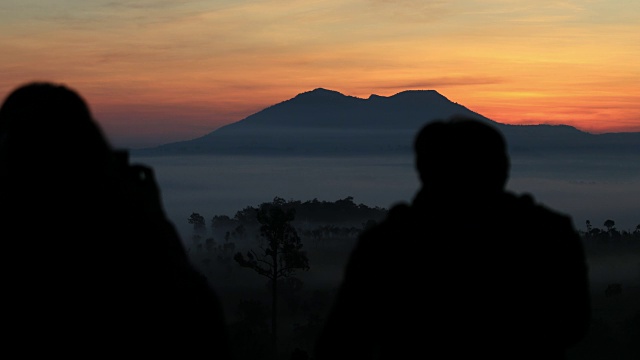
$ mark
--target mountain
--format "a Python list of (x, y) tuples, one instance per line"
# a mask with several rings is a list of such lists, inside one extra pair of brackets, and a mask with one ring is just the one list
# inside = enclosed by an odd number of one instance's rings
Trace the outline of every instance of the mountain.
[(405, 153), (410, 152), (414, 135), (425, 124), (436, 119), (443, 119), (455, 115), (465, 115), (493, 124), (505, 134), (512, 153), (535, 154), (542, 152), (570, 153), (575, 152), (600, 154), (604, 152), (640, 154), (640, 133), (626, 133), (590, 134), (566, 125), (510, 125), (498, 123), (446, 98), (435, 90), (413, 90), (403, 91), (391, 96), (370, 95), (367, 99), (344, 95), (336, 91), (318, 88), (266, 108), (239, 121), (222, 127), (203, 136), (192, 140), (171, 143), (151, 148), (132, 150), (136, 155), (216, 154), (225, 155), (363, 155)]

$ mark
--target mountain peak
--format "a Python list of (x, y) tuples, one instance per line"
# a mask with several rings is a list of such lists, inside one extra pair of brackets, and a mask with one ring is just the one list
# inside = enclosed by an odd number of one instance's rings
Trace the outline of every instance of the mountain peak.
[(450, 102), (447, 98), (435, 90), (405, 90), (390, 96), (383, 96), (375, 94), (371, 94), (366, 100), (382, 100), (387, 99), (407, 101), (443, 101)]
[(298, 94), (295, 98), (308, 97), (344, 97), (345, 95), (337, 91), (327, 89), (323, 88), (316, 88), (316, 89)]
[(375, 94), (371, 94), (368, 98), (368, 100), (387, 99), (386, 98), (388, 97), (384, 96), (383, 96)]
[(396, 95), (390, 96), (393, 98), (399, 98), (420, 99), (435, 99), (448, 100), (447, 98), (435, 90), (407, 90), (394, 94)]
[[(405, 90), (390, 96), (383, 96), (375, 94), (371, 94), (367, 99), (368, 100), (389, 99), (430, 100), (444, 100), (449, 101), (446, 97), (442, 95), (435, 90)], [(309, 91), (303, 92), (294, 97), (298, 99), (305, 98), (325, 99), (330, 98), (353, 98), (353, 96), (347, 96), (337, 91), (319, 87)]]

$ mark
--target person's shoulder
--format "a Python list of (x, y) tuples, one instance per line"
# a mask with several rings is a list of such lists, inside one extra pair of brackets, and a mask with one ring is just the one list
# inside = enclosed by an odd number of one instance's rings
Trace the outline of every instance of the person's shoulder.
[(571, 222), (571, 216), (563, 212), (537, 200), (532, 194), (528, 193), (517, 194), (508, 192), (505, 195), (506, 202), (513, 211), (513, 214), (523, 214), (532, 219), (539, 219), (542, 221), (548, 221)]
[(350, 257), (349, 265), (356, 264), (373, 267), (373, 263), (377, 262), (381, 258), (388, 257), (391, 252), (399, 249), (399, 247), (389, 246), (411, 233), (411, 226), (408, 220), (412, 213), (410, 205), (403, 203), (398, 203), (389, 208), (385, 217), (374, 224), (362, 230), (358, 237)]
[(392, 220), (390, 221), (404, 220), (408, 219), (412, 213), (412, 208), (409, 204), (404, 202), (400, 202), (393, 205), (389, 210), (387, 219)]
[(412, 209), (409, 204), (402, 202), (393, 205), (387, 212), (386, 216), (376, 224), (362, 231), (360, 237), (361, 239), (378, 238), (390, 232), (395, 232), (399, 228), (405, 227), (412, 215)]
[(415, 211), (414, 207), (407, 203), (403, 202), (399, 202), (390, 207), (390, 209), (388, 210), (386, 218), (380, 223), (381, 226), (391, 228), (405, 227), (413, 223), (413, 219), (415, 218)]

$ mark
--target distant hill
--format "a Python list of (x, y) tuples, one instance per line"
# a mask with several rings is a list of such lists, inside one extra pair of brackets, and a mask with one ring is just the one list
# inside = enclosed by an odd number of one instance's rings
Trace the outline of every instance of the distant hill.
[(425, 124), (436, 119), (448, 118), (453, 115), (465, 115), (496, 125), (505, 135), (513, 154), (563, 153), (584, 153), (640, 154), (640, 133), (590, 134), (566, 125), (512, 125), (500, 124), (457, 103), (453, 102), (434, 90), (407, 90), (388, 97), (372, 95), (367, 99), (344, 95), (335, 91), (317, 88), (266, 108), (239, 121), (222, 127), (199, 138), (166, 144), (151, 148), (132, 150), (135, 155), (187, 155), (191, 154), (248, 155), (367, 155), (409, 153), (415, 133)]

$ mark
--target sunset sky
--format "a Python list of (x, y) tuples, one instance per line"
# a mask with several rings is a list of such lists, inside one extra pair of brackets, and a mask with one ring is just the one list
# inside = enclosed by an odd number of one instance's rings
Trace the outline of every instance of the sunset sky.
[(442, 1), (392, 0), (218, 0), (200, 1), (178, 0), (2, 0), (0, 7), (0, 94), (3, 98), (17, 86), (36, 79), (65, 83), (86, 98), (95, 116), (115, 145), (136, 148), (195, 138), (301, 93), (321, 87), (366, 99), (370, 94), (389, 96), (408, 89), (433, 89), (454, 101), (501, 123), (563, 123), (591, 132), (640, 131), (640, 0), (594, 0), (572, 1), (542, 0), (460, 0)]

